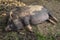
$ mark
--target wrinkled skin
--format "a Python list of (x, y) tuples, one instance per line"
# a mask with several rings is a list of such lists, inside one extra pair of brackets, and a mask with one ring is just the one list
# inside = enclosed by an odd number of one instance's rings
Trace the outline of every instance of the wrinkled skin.
[[(20, 8), (20, 7), (13, 8), (12, 11), (10, 12), (10, 17), (14, 24), (19, 29), (24, 26), (23, 25), (27, 27), (28, 30), (32, 31), (32, 27), (31, 27), (31, 24), (37, 25), (36, 24), (38, 24), (43, 22), (47, 20), (51, 21), (54, 24), (55, 22), (52, 21), (52, 20), (49, 19), (53, 18), (54, 20), (57, 21), (55, 20), (56, 18), (52, 16), (48, 9), (44, 7), (39, 5), (30, 5), (30, 6), (25, 6), (25, 7), (22, 7)], [(31, 24), (30, 23), (31, 23)]]

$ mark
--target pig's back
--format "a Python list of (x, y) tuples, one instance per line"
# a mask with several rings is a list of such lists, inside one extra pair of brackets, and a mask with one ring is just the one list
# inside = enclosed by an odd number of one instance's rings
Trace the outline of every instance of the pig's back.
[(32, 6), (30, 10), (32, 10), (30, 14), (31, 14), (31, 22), (32, 24), (36, 24), (41, 23), (49, 19), (48, 10), (42, 6), (39, 6), (35, 5), (37, 6)]

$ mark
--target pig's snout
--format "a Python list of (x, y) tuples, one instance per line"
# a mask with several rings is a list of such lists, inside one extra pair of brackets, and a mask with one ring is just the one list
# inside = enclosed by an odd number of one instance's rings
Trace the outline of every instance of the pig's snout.
[(11, 31), (10, 25), (8, 25), (5, 29), (5, 31)]

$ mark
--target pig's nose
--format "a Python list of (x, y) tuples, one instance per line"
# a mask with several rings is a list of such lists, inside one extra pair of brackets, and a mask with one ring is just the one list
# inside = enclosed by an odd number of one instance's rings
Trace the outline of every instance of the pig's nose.
[(11, 31), (11, 27), (10, 29), (9, 24), (5, 29), (5, 31)]

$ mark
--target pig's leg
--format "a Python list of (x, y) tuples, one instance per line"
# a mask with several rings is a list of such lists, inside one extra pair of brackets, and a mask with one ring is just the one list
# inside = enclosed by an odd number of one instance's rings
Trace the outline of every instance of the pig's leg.
[(30, 24), (30, 18), (31, 17), (27, 16), (23, 18), (24, 23), (27, 29), (27, 30), (32, 32), (32, 26)]
[(48, 13), (50, 18), (54, 20), (56, 22), (58, 22), (58, 19), (51, 14), (51, 12)]
[(49, 19), (47, 20), (49, 21), (53, 24), (55, 25), (56, 24), (53, 20)]

